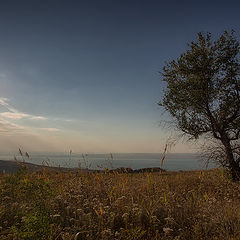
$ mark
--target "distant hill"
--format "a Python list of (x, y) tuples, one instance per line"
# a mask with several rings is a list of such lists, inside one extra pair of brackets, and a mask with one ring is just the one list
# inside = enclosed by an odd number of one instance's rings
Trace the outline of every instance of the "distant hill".
[[(25, 163), (21, 162), (11, 161), (4, 160), (0, 160), (0, 173), (12, 174), (17, 172), (17, 171), (21, 165), (22, 164), (26, 165), (31, 172), (35, 171), (39, 171), (42, 170), (43, 167), (48, 169), (51, 170), (55, 170), (60, 171), (58, 170), (65, 171), (79, 171), (79, 169), (77, 168), (66, 168), (52, 167), (39, 165), (26, 162)], [(81, 171), (86, 171), (86, 169), (81, 169)]]
[(14, 173), (18, 170), (19, 166), (19, 164), (17, 162), (11, 161), (0, 160), (0, 173)]

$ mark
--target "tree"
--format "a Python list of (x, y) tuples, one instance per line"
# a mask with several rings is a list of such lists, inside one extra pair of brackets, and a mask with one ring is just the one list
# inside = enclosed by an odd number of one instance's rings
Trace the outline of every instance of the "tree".
[(240, 146), (239, 142), (240, 132), (240, 45), (238, 40), (234, 31), (229, 32), (225, 31), (217, 40), (213, 41), (210, 33), (199, 33), (197, 40), (188, 44), (189, 49), (178, 58), (165, 64), (161, 73), (164, 82), (166, 82), (166, 88), (162, 99), (158, 104), (168, 111), (175, 121), (175, 126), (190, 138), (198, 139), (200, 137), (210, 137), (218, 142), (223, 150), (223, 155), (221, 160), (223, 165), (231, 170), (232, 180), (240, 180), (240, 153), (239, 155)]

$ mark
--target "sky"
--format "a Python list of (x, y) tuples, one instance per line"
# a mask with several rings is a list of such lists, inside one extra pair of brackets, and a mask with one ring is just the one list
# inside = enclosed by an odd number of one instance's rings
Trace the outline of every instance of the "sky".
[[(165, 87), (159, 74), (165, 62), (176, 58), (187, 49), (187, 43), (195, 39), (198, 32), (210, 32), (217, 37), (225, 30), (235, 29), (239, 37), (240, 2), (236, 0), (222, 1), (181, 1), (171, 0), (165, 1), (157, 0), (140, 1), (128, 0), (114, 1), (40, 0), (0, 1), (0, 151), (13, 151), (19, 148), (29, 151), (62, 152), (71, 150), (75, 152), (88, 153), (133, 152), (161, 152), (168, 138), (175, 134), (162, 124), (166, 119), (157, 103), (161, 98)], [(179, 142), (172, 151), (177, 152), (192, 152), (195, 148), (184, 142)]]

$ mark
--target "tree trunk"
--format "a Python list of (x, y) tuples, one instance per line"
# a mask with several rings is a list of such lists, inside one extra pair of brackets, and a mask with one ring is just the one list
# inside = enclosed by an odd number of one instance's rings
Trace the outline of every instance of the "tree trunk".
[(222, 136), (222, 139), (221, 139), (223, 146), (224, 144), (226, 155), (226, 159), (229, 166), (229, 168), (231, 172), (231, 176), (233, 181), (239, 181), (240, 179), (240, 169), (239, 164), (235, 161), (232, 149), (229, 138), (225, 137), (227, 136)]

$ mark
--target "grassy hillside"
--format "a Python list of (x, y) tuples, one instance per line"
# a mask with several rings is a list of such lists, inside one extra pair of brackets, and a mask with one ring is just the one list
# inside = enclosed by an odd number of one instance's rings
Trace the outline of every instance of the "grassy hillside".
[(11, 175), (1, 175), (0, 180), (0, 239), (123, 239), (227, 239), (240, 239), (240, 184), (232, 182), (227, 178), (222, 170), (178, 172), (138, 173), (116, 173), (111, 172), (93, 173), (64, 173), (50, 172), (46, 170), (30, 173), (24, 166), (18, 173)]

